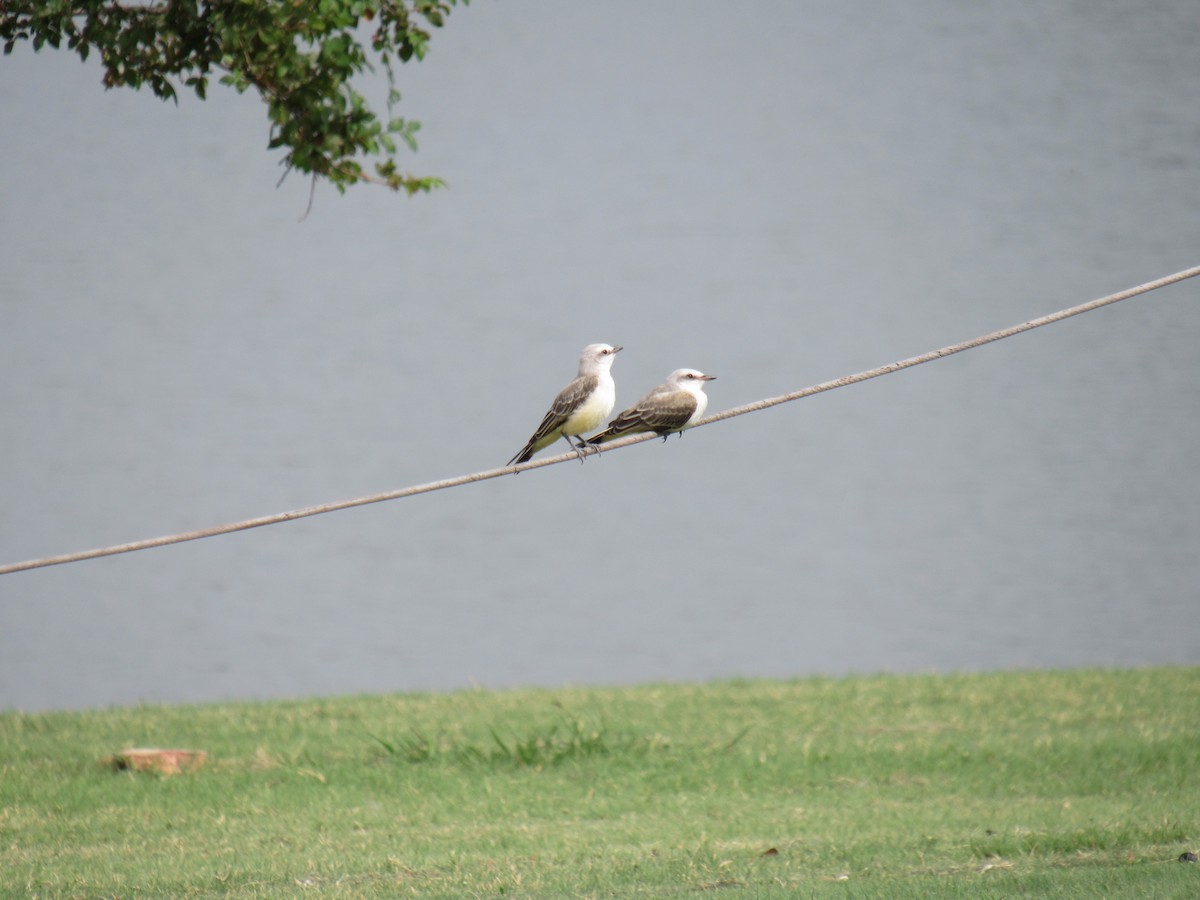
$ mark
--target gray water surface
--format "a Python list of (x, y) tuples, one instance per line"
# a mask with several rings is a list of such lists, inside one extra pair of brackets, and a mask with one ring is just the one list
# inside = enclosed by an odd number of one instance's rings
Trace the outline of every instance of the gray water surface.
[[(0, 560), (5, 562), (112, 544), (372, 493), (502, 465), (525, 441), (589, 341), (625, 345), (613, 369), (623, 406), (681, 365), (712, 373), (711, 412), (850, 374), (1045, 314), (1200, 263), (1200, 9), (1193, 1), (978, 5), (931, 0), (874, 5), (766, 3), (744, 11), (711, 2), (552, 4), (515, 0), (456, 9), (423, 63), (401, 69), (402, 113), (425, 123), (412, 171), (445, 177), (450, 190), (408, 200), (368, 186), (342, 196), (320, 186), (307, 219), (308, 182), (279, 176), (260, 103), (213, 88), (209, 102), (101, 89), (99, 67), (25, 45), (0, 61), (0, 349)], [(935, 363), (592, 460), (219, 538), (0, 577), (0, 708), (40, 709), (376, 691), (666, 681), (752, 676), (1200, 663), (1200, 279)]]

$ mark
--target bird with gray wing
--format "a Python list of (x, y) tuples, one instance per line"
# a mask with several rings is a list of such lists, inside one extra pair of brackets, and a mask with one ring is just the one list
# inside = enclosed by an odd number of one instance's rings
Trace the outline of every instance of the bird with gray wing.
[[(624, 348), (596, 342), (585, 347), (580, 358), (578, 374), (557, 396), (537, 429), (524, 447), (509, 461), (508, 465), (524, 463), (540, 450), (552, 444), (561, 437), (566, 440), (582, 461), (586, 446), (581, 435), (599, 426), (611, 412), (615, 404), (615, 384), (610, 371), (617, 352)], [(573, 436), (581, 439), (578, 446), (571, 440)]]
[(715, 376), (706, 375), (694, 369), (682, 368), (672, 372), (665, 383), (655, 388), (632, 407), (624, 411), (611, 421), (606, 429), (587, 439), (587, 443), (597, 445), (631, 434), (653, 432), (665, 440), (671, 433), (679, 433), (691, 426), (704, 415), (709, 400), (703, 390), (705, 382), (715, 380)]

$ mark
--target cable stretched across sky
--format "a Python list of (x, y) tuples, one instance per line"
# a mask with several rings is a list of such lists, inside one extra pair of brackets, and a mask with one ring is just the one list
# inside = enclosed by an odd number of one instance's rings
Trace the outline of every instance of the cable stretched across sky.
[[(446, 489), (518, 472), (578, 459), (578, 451), (567, 453), (358, 498), (319, 505), (177, 534), (136, 541), (129, 543), (0, 565), (0, 575), (157, 547), (290, 521), (310, 516)], [(974, 348), (1118, 302), (1200, 275), (1199, 265), (1125, 290), (965, 341), (872, 369), (719, 412), (694, 422), (690, 427), (699, 427), (892, 373)], [(589, 452), (606, 452), (656, 438), (656, 433), (648, 432), (624, 437)]]

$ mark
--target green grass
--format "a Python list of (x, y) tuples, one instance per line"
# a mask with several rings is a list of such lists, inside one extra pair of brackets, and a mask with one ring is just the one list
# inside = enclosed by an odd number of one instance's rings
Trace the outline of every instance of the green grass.
[[(391, 897), (695, 897), (1190, 897), (1200, 896), (1200, 865), (1175, 861), (1200, 845), (1200, 668), (730, 682), (701, 685), (355, 697), (316, 701), (119, 709), (80, 713), (0, 714), (0, 895), (23, 897)], [(211, 756), (201, 771), (169, 777), (111, 769), (103, 759), (129, 746), (202, 748)]]

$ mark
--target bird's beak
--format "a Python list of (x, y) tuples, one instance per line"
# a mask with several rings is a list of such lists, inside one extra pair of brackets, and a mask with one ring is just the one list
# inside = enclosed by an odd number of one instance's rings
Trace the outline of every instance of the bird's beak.
[(702, 375), (700, 379), (707, 381), (716, 380), (716, 376), (708, 375)]
[(619, 352), (624, 349), (622, 346), (617, 346), (613, 347), (613, 353)]

